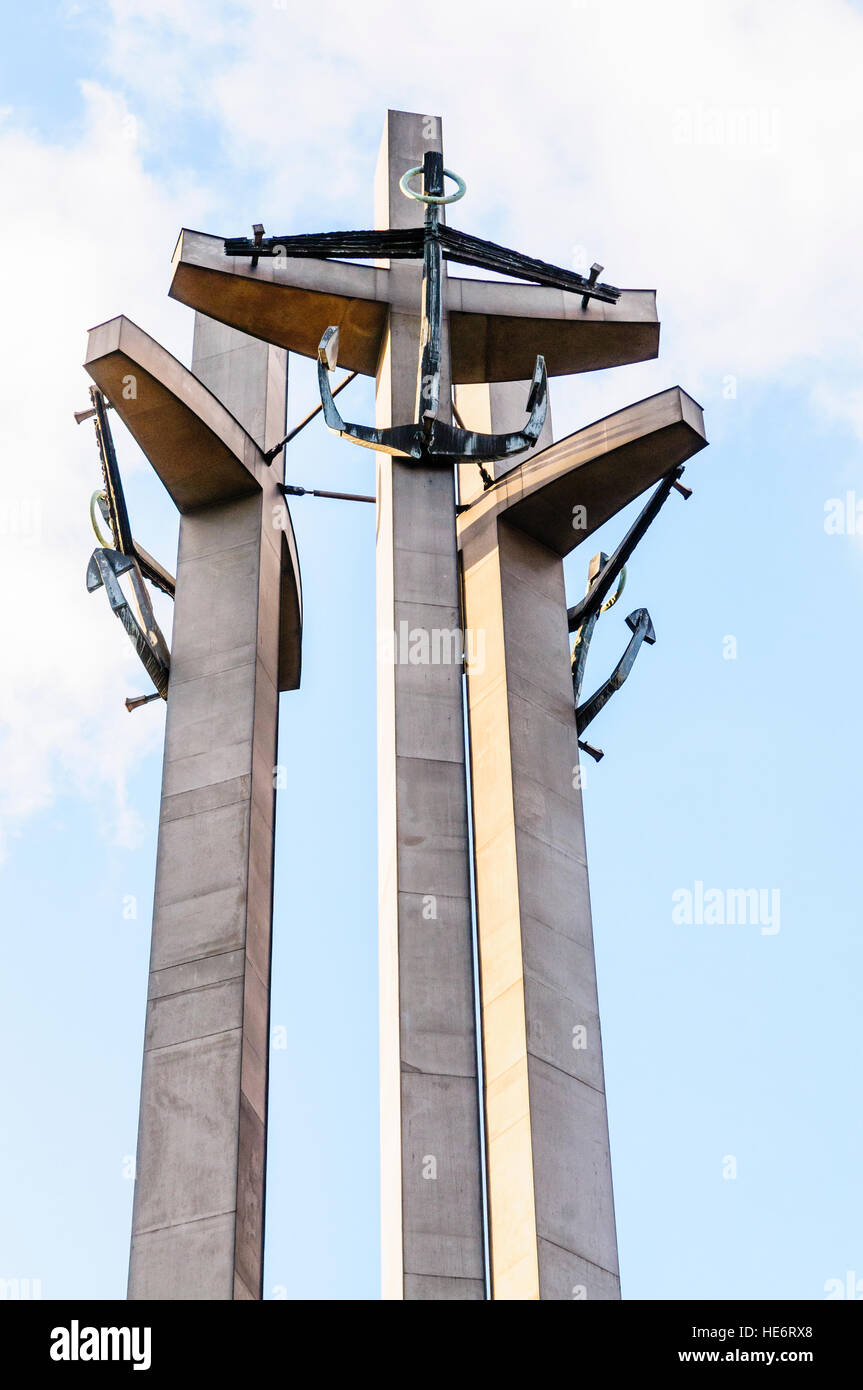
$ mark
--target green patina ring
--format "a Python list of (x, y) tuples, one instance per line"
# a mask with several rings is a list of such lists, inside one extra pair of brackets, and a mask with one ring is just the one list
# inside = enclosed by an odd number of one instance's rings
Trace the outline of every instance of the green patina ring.
[(407, 185), (410, 179), (423, 172), (423, 166), (417, 166), (408, 170), (399, 181), (399, 188), (406, 197), (428, 204), (440, 205), (452, 203), (461, 199), (466, 191), (466, 183), (462, 178), (449, 169), (444, 168), (443, 175), (453, 180), (457, 186), (456, 191), (449, 195), (430, 195), (414, 191)]
[[(616, 588), (614, 592), (601, 606), (597, 618), (614, 606), (620, 597), (625, 587), (627, 575), (627, 568), (625, 564), (621, 570)], [(579, 627), (575, 634), (572, 649), (573, 657), (576, 649), (580, 644), (583, 627)]]
[(104, 499), (107, 501), (106, 493), (102, 490), (98, 490), (92, 494), (90, 502), (90, 517), (92, 528), (101, 546), (109, 548), (113, 547), (114, 542), (112, 537), (109, 541), (102, 535), (96, 518), (96, 508), (97, 500)]
[(600, 612), (603, 613), (609, 610), (617, 602), (621, 595), (625, 586), (627, 574), (626, 571), (626, 565), (624, 565), (621, 570), (616, 590), (613, 595), (606, 600), (601, 607)]

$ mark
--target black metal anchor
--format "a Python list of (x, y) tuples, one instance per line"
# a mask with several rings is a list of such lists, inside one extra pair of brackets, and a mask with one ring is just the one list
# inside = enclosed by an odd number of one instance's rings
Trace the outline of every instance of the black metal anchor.
[[(104, 584), (110, 604), (131, 640), (141, 661), (151, 678), (159, 696), (167, 700), (170, 665), (169, 650), (154, 615), (138, 565), (133, 557), (107, 547), (100, 547), (93, 552), (87, 569), (87, 588), (90, 593)], [(119, 582), (120, 578), (127, 573), (131, 582), (134, 600), (128, 599)]]
[[(580, 736), (613, 695), (626, 681), (643, 642), (653, 646), (657, 637), (647, 608), (636, 609), (625, 619), (633, 635), (612, 674), (587, 701), (579, 704), (589, 646), (597, 622), (602, 612), (607, 611), (619, 598), (625, 582), (627, 561), (659, 512), (673, 489), (679, 490), (686, 500), (692, 492), (679, 482), (684, 467), (678, 466), (664, 478), (611, 557), (601, 551), (591, 559), (586, 595), (579, 603), (568, 609), (568, 629), (576, 634), (572, 652), (571, 663), (576, 724)], [(598, 762), (604, 752), (579, 738), (579, 747)], [(611, 593), (616, 580), (617, 590)]]
[[(587, 277), (449, 228), (440, 221), (440, 206), (463, 196), (464, 182), (444, 169), (440, 152), (429, 151), (421, 167), (407, 172), (400, 182), (403, 193), (426, 204), (424, 227), (263, 238), (260, 224), (256, 224), (254, 240), (239, 238), (225, 240), (226, 255), (250, 255), (254, 266), (261, 256), (284, 255), (297, 257), (371, 259), (423, 259), (423, 292), (416, 417), (414, 423), (378, 428), (345, 422), (337, 409), (328, 376), (338, 362), (338, 327), (328, 327), (318, 349), (318, 379), (325, 421), (330, 429), (352, 442), (405, 458), (490, 460), (514, 455), (536, 445), (547, 413), (547, 373), (544, 358), (538, 355), (526, 405), (529, 418), (521, 430), (500, 434), (483, 434), (448, 424), (437, 417), (440, 402), (443, 298), (442, 264), (445, 259), (476, 266), (531, 282), (578, 293), (584, 307), (593, 299), (615, 304), (621, 291), (596, 279), (602, 267), (595, 265)], [(444, 197), (444, 174), (457, 180), (458, 193)], [(423, 193), (410, 189), (409, 179), (422, 173)]]
[(492, 460), (518, 453), (533, 446), (541, 433), (547, 410), (547, 376), (544, 358), (538, 355), (527, 403), (529, 418), (522, 430), (488, 436), (445, 423), (437, 417), (440, 401), (443, 298), (442, 273), (443, 248), (439, 206), (444, 197), (444, 169), (440, 152), (427, 152), (423, 163), (423, 195), (410, 193), (402, 180), (403, 192), (426, 202), (423, 248), (423, 292), (418, 375), (416, 421), (410, 425), (378, 428), (346, 423), (337, 409), (329, 383), (329, 372), (336, 368), (338, 353), (338, 327), (327, 328), (319, 347), (318, 379), (325, 421), (330, 429), (352, 442), (395, 455), (412, 458), (436, 457)]
[(621, 688), (630, 673), (642, 643), (654, 644), (656, 640), (655, 633), (648, 609), (642, 608), (634, 611), (626, 617), (626, 622), (633, 634), (623, 655), (609, 678), (595, 693), (576, 710), (576, 720), (578, 732), (582, 733), (589, 725), (615, 692)]
[[(127, 709), (131, 710), (156, 698), (167, 699), (170, 667), (170, 652), (154, 614), (150, 598), (144, 583), (145, 578), (173, 599), (176, 580), (133, 538), (111, 430), (107, 417), (108, 403), (98, 388), (92, 387), (90, 393), (92, 409), (75, 413), (76, 422), (93, 417), (103, 477), (103, 491), (95, 493), (91, 501), (91, 519), (96, 536), (102, 543), (93, 553), (88, 565), (86, 580), (88, 593), (104, 586), (112, 609), (120, 620), (156, 689), (152, 695), (126, 700)], [(112, 545), (106, 543), (98, 528), (96, 514), (97, 505), (103, 520), (110, 526)], [(131, 586), (131, 596), (127, 595), (119, 582), (126, 575)]]

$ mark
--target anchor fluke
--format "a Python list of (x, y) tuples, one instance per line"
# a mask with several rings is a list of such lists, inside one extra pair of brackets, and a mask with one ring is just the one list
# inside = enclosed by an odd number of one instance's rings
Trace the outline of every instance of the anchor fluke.
[(385, 428), (373, 428), (344, 421), (337, 407), (328, 377), (338, 364), (338, 326), (330, 326), (323, 335), (318, 348), (318, 381), (325, 424), (333, 432), (360, 445), (402, 457), (419, 459), (424, 456), (457, 459), (491, 460), (522, 452), (535, 444), (544, 428), (548, 405), (548, 385), (546, 364), (543, 355), (538, 355), (526, 405), (530, 416), (523, 429), (504, 434), (486, 435), (448, 424), (436, 418), (421, 423)]
[(652, 622), (648, 611), (643, 608), (635, 611), (627, 616), (625, 620), (628, 626), (633, 633), (637, 632), (640, 625), (644, 625), (642, 640), (651, 645), (655, 644), (656, 638)]
[(583, 732), (614, 694), (625, 682), (633, 666), (643, 641), (653, 645), (656, 640), (655, 633), (648, 609), (642, 608), (634, 611), (625, 619), (633, 634), (623, 655), (609, 678), (595, 693), (576, 710), (576, 724), (579, 735)]
[[(163, 698), (167, 698), (170, 663), (170, 653), (155, 617), (138, 563), (133, 557), (106, 547), (99, 547), (93, 552), (87, 568), (86, 581), (88, 593), (104, 586), (112, 609), (120, 620), (145, 668), (153, 681), (157, 692)], [(131, 582), (132, 598), (127, 597), (119, 581), (123, 575), (128, 575)]]
[(329, 372), (335, 370), (338, 363), (338, 344), (339, 330), (337, 326), (329, 326), (325, 332), (318, 347), (318, 382), (325, 423), (331, 431), (362, 446), (405, 457), (421, 458), (423, 450), (422, 428), (416, 425), (391, 427), (381, 429), (345, 422), (339, 413), (329, 381)]
[(339, 339), (339, 326), (330, 326), (326, 330), (321, 340), (318, 351), (319, 362), (326, 365), (328, 371), (335, 371), (338, 361)]
[[(579, 703), (589, 647), (598, 618), (616, 603), (622, 592), (626, 577), (626, 563), (674, 488), (687, 500), (692, 492), (679, 481), (684, 468), (679, 464), (666, 475), (611, 557), (600, 551), (590, 562), (587, 590), (583, 599), (568, 609), (568, 627), (575, 635), (571, 656), (571, 666), (576, 723), (579, 735), (583, 732), (628, 677), (642, 644), (655, 645), (656, 635), (648, 610), (643, 607), (632, 611), (625, 620), (632, 634), (629, 644), (609, 679), (586, 701)], [(579, 747), (598, 761), (602, 752), (579, 740)], [(618, 588), (611, 592), (616, 579)]]
[(101, 547), (93, 552), (87, 567), (86, 584), (88, 592), (93, 592), (104, 584), (112, 608), (126, 602), (125, 596), (117, 581), (121, 575), (131, 570), (134, 563), (133, 559), (107, 547)]
[(547, 370), (544, 356), (538, 355), (532, 380), (526, 408), (530, 416), (527, 424), (522, 432), (525, 438), (533, 445), (538, 439), (544, 426), (547, 413), (548, 397), (548, 389)]

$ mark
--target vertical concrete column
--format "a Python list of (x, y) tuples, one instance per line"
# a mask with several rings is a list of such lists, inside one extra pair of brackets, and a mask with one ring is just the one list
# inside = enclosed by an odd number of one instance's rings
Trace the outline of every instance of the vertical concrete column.
[[(129, 1299), (260, 1299), (262, 1292), (274, 814), (273, 770), (277, 743), (281, 533), (271, 524), (276, 473), (266, 492), (186, 513), (181, 522), (164, 762), (129, 1285)], [(279, 438), (284, 423), (287, 353), (196, 315), (193, 371), (264, 448)]]
[[(503, 518), (492, 516), (484, 527), (466, 529), (463, 562), (466, 625), (485, 632), (485, 664), (467, 666), (485, 1090), (492, 1298), (515, 1300), (618, 1299), (617, 1252), (576, 728), (574, 719), (562, 558)], [(469, 428), (498, 430), (514, 428), (523, 417), (526, 382), (458, 389), (457, 406)], [(463, 499), (477, 494), (476, 471), (461, 466)], [(497, 476), (513, 463), (496, 465)]]
[[(481, 1299), (485, 1298), (479, 1107), (475, 1027), (469, 848), (461, 661), (455, 658), (415, 660), (423, 640), (453, 650), (448, 634), (461, 633), (453, 466), (406, 462), (382, 454), (379, 458), (377, 568), (379, 655), (378, 708), (379, 770), (379, 881), (383, 1297), (393, 1299)], [(391, 312), (377, 380), (377, 419), (380, 426), (415, 419), (420, 320), (421, 265), (396, 260), (388, 270), (417, 312)], [(425, 208), (400, 193), (397, 182), (406, 169), (422, 164), (426, 150), (442, 148), (440, 118), (389, 111), (376, 176), (375, 225), (395, 228), (421, 224)], [(445, 320), (441, 416), (449, 402), (448, 339)]]

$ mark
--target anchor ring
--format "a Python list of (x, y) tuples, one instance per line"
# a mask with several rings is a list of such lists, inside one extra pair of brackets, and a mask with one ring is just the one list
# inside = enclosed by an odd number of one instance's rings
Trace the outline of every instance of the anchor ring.
[(101, 534), (96, 517), (96, 505), (98, 500), (103, 500), (107, 501), (107, 494), (102, 490), (98, 490), (92, 494), (90, 502), (90, 518), (92, 528), (101, 546), (110, 548), (114, 545), (113, 538), (108, 540)]
[[(601, 606), (597, 617), (605, 613), (617, 603), (625, 587), (627, 575), (627, 568), (625, 563), (621, 569), (616, 588), (614, 592)], [(576, 650), (581, 643), (583, 627), (579, 627), (575, 634), (572, 649), (573, 659)]]
[(456, 191), (449, 195), (433, 195), (416, 192), (408, 186), (409, 180), (418, 175), (423, 173), (423, 165), (409, 169), (399, 180), (399, 188), (406, 197), (428, 204), (439, 205), (449, 204), (459, 200), (463, 197), (466, 191), (466, 183), (460, 176), (448, 169), (443, 169), (443, 175), (453, 180), (457, 186)]
[(604, 613), (613, 607), (620, 597), (625, 587), (627, 574), (626, 569), (626, 565), (624, 565), (621, 570), (617, 586), (615, 591), (601, 606), (600, 612)]

